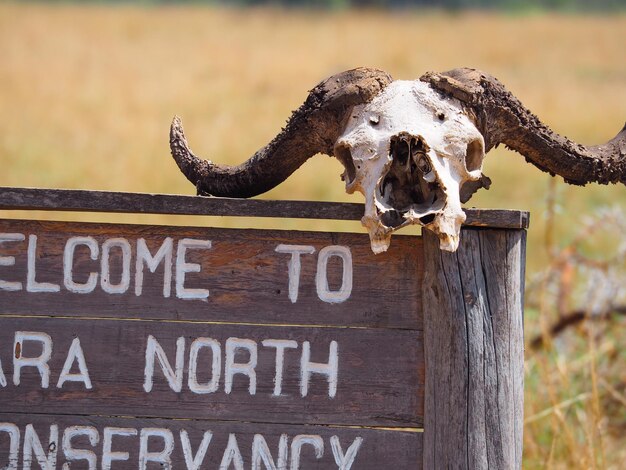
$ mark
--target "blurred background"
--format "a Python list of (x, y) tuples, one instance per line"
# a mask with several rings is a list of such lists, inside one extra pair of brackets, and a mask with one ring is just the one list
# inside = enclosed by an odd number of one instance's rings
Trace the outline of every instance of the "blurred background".
[[(318, 81), (334, 73), (360, 65), (384, 69), (398, 79), (416, 79), (428, 70), (442, 71), (461, 66), (477, 67), (499, 78), (525, 105), (558, 132), (584, 144), (604, 143), (620, 130), (626, 118), (626, 0), (324, 0), (243, 0), (236, 2), (4, 2), (0, 2), (0, 185), (193, 194), (194, 190), (177, 169), (168, 152), (168, 129), (173, 114), (182, 115), (190, 144), (197, 154), (221, 163), (238, 164), (273, 137)], [(484, 170), (493, 180), (492, 189), (478, 193), (468, 206), (530, 210), (525, 329), (526, 333), (525, 468), (624, 469), (626, 454), (626, 192), (625, 186), (572, 187), (532, 167), (520, 156), (501, 148), (488, 153)], [(345, 195), (338, 161), (319, 155), (262, 198), (361, 202), (361, 195)], [(80, 220), (201, 225), (273, 227), (286, 229), (363, 231), (359, 223), (139, 216), (78, 214)], [(0, 216), (76, 219), (77, 215), (2, 212)]]

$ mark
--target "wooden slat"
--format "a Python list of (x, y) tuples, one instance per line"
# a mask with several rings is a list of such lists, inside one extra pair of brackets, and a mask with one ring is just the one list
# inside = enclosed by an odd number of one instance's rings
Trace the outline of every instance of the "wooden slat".
[[(174, 446), (170, 456), (173, 469), (187, 469), (182, 442), (190, 442), (193, 457), (198, 457), (198, 450), (206, 432), (212, 433), (204, 458), (197, 462), (202, 469), (217, 469), (220, 465), (227, 447), (230, 434), (234, 435), (245, 469), (252, 468), (252, 444), (255, 434), (261, 435), (269, 448), (274, 464), (278, 465), (279, 438), (284, 434), (287, 439), (287, 468), (292, 468), (290, 462), (297, 447), (292, 445), (297, 435), (319, 436), (323, 444), (322, 455), (316, 458), (313, 447), (308, 444), (303, 446), (300, 453), (300, 468), (310, 470), (325, 470), (338, 468), (333, 453), (331, 439), (337, 438), (344, 455), (356, 439), (362, 439), (350, 468), (362, 470), (396, 469), (411, 470), (421, 470), (422, 433), (375, 429), (361, 429), (319, 426), (301, 426), (252, 423), (232, 423), (215, 421), (144, 419), (112, 417), (45, 415), (26, 415), (11, 413), (1, 413), (0, 420), (17, 426), (21, 437), (16, 468), (24, 468), (23, 442), (26, 426), (31, 424), (46, 453), (51, 449), (57, 448), (56, 469), (62, 468), (65, 462), (70, 463), (72, 468), (88, 468), (85, 460), (69, 461), (62, 444), (65, 431), (72, 426), (92, 427), (98, 438), (92, 447), (85, 435), (74, 437), (71, 441), (72, 448), (93, 451), (99, 469), (102, 459), (105, 428), (128, 428), (128, 432), (137, 434), (130, 436), (115, 435), (112, 439), (112, 452), (128, 452), (128, 461), (113, 461), (112, 468), (141, 468), (138, 464), (142, 431), (149, 444), (148, 451), (157, 452), (164, 448), (164, 438), (155, 437), (155, 433), (171, 434)], [(7, 469), (10, 455), (8, 434), (0, 431), (0, 465)], [(59, 442), (50, 440), (50, 425), (57, 425)], [(158, 462), (149, 462), (147, 468), (160, 468)], [(38, 462), (32, 462), (31, 469), (39, 468)], [(262, 463), (259, 468), (266, 469)], [(231, 464), (227, 468), (236, 468)]]
[(17, 188), (0, 188), (0, 209), (27, 209), (65, 211), (75, 211), (196, 215), (255, 217), (305, 218), (314, 219), (359, 220), (363, 214), (363, 205), (348, 203), (331, 203), (300, 201), (280, 201), (253, 199), (241, 199), (180, 195), (155, 194), (75, 190)]
[[(162, 214), (224, 216), (356, 220), (360, 220), (364, 212), (364, 204), (348, 203), (336, 203), (301, 201), (283, 201), (252, 199), (236, 199), (178, 195), (152, 194), (80, 190), (22, 188), (0, 187), (0, 209), (11, 210), (77, 211), (98, 212)], [(466, 209), (467, 219), (464, 225), (473, 226), (488, 226), (494, 228), (528, 228), (529, 212), (502, 210)]]
[(495, 209), (464, 209), (467, 219), (463, 225), (467, 227), (480, 227), (506, 229), (528, 229), (530, 221), (530, 213), (526, 211), (505, 210)]
[[(273, 423), (408, 427), (421, 427), (423, 412), (424, 370), (421, 331), (208, 324), (178, 322), (43, 318), (21, 318), (1, 317), (0, 322), (0, 361), (8, 383), (2, 390), (1, 412), (118, 415), (169, 418), (234, 420)], [(188, 382), (191, 345), (196, 338), (211, 338), (219, 342), (221, 354), (220, 376), (216, 391), (204, 393), (193, 392)], [(256, 390), (251, 394), (249, 377), (241, 374), (232, 375), (232, 391), (227, 390), (227, 342), (230, 337), (245, 340), (257, 351)], [(180, 392), (175, 390), (165, 377), (158, 359), (154, 363), (153, 386), (146, 391), (146, 360), (148, 339), (150, 335), (160, 344), (171, 366), (175, 368), (178, 338), (184, 337), (183, 372)], [(303, 397), (301, 363), (306, 340), (310, 343), (310, 362), (328, 363), (332, 341), (337, 343), (337, 387), (333, 397), (328, 376), (317, 373), (310, 374), (310, 385)], [(70, 347), (75, 338), (79, 339), (92, 388), (88, 389), (84, 380), (58, 384)], [(44, 352), (43, 340), (32, 339), (20, 340), (17, 331), (44, 333), (50, 337), (51, 357), (46, 363), (49, 371), (49, 387), (43, 387), (42, 372), (32, 365), (21, 368), (17, 386), (13, 369), (25, 358), (37, 358)], [(295, 348), (285, 350), (280, 396), (275, 396), (276, 348), (262, 345), (262, 341), (267, 339), (296, 341)], [(197, 355), (197, 383), (207, 384), (213, 379), (211, 348), (205, 347)], [(235, 363), (249, 363), (250, 351), (239, 349), (234, 356)], [(70, 362), (72, 375), (79, 372), (78, 360)]]
[[(369, 238), (364, 234), (222, 229), (155, 226), (0, 220), (0, 233), (23, 234), (24, 241), (0, 242), (0, 257), (14, 258), (13, 266), (0, 266), (0, 280), (21, 283), (21, 290), (11, 291), (0, 287), (0, 314), (56, 315), (92, 317), (121, 317), (130, 318), (286, 324), (352, 326), (413, 329), (421, 329), (421, 303), (422, 243), (419, 237), (397, 236), (386, 254), (375, 255), (371, 252)], [(320, 300), (316, 278), (321, 250), (329, 246), (343, 246), (350, 251), (352, 259), (352, 291), (346, 301), (331, 303)], [(106, 293), (102, 286), (102, 253), (104, 240), (126, 239), (130, 247), (130, 274), (128, 288), (124, 293)], [(184, 238), (211, 240), (211, 249), (189, 250), (186, 260), (200, 265), (201, 272), (186, 273), (184, 288), (208, 289), (209, 297), (201, 301), (177, 298), (176, 281), (177, 245)], [(153, 256), (167, 237), (173, 238), (170, 296), (164, 297), (165, 262), (161, 262), (154, 274), (144, 265), (141, 295), (137, 295), (136, 285), (137, 275), (136, 263), (138, 239), (144, 239)], [(91, 293), (70, 293), (64, 278), (64, 253), (68, 238), (77, 237), (93, 237), (97, 244), (98, 256), (93, 261), (87, 246), (79, 246), (74, 253), (72, 280), (84, 285), (93, 271), (99, 278)], [(301, 268), (297, 300), (293, 303), (289, 295), (289, 265), (292, 254), (275, 252), (280, 244), (310, 246), (316, 253), (300, 255)], [(59, 292), (27, 292), (29, 235), (37, 235), (34, 281), (59, 285)], [(329, 259), (326, 271), (330, 290), (340, 290), (343, 280), (343, 265), (340, 258), (334, 256)], [(111, 283), (120, 283), (122, 275), (122, 250), (118, 247), (110, 250)]]

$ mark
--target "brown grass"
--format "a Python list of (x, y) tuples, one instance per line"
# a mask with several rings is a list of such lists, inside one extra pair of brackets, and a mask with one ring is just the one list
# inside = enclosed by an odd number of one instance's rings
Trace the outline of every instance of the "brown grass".
[[(196, 7), (181, 8), (23, 5), (2, 3), (0, 11), (0, 185), (79, 188), (178, 193), (194, 192), (168, 156), (167, 139), (169, 122), (174, 114), (182, 114), (192, 146), (198, 153), (224, 163), (238, 163), (271, 138), (318, 80), (343, 69), (364, 65), (385, 69), (397, 78), (416, 78), (426, 71), (468, 66), (481, 68), (500, 78), (524, 103), (558, 131), (584, 143), (597, 143), (613, 136), (626, 118), (626, 15), (588, 17), (550, 15), (517, 17), (491, 14), (477, 14), (338, 12), (289, 12), (267, 9), (245, 11)], [(595, 329), (569, 339), (567, 348), (528, 355), (525, 452), (527, 468), (618, 468), (624, 461), (624, 374), (606, 365), (608, 354), (618, 354), (623, 368), (625, 346), (623, 325), (598, 338)], [(626, 210), (626, 187), (573, 188), (560, 182), (553, 184), (555, 215), (546, 227), (545, 200), (550, 178), (524, 162), (519, 156), (500, 148), (489, 155), (484, 170), (495, 181), (492, 189), (476, 196), (471, 203), (481, 207), (529, 209), (534, 213), (529, 238), (529, 273), (543, 269), (549, 257), (572, 240), (581, 216), (611, 203)], [(318, 156), (265, 197), (322, 200), (360, 200), (344, 194), (337, 161)], [(528, 312), (526, 327), (532, 333), (555, 316), (548, 300)], [(357, 224), (297, 222), (299, 228), (362, 230)], [(611, 246), (602, 236), (587, 252), (603, 256)], [(189, 220), (153, 216), (141, 220), (182, 223)], [(223, 225), (242, 225), (242, 221), (210, 220)], [(117, 216), (108, 220), (133, 221), (138, 219)]]
[[(527, 340), (526, 369), (526, 419), (525, 424), (526, 468), (620, 468), (626, 457), (623, 434), (626, 429), (626, 375), (624, 371), (624, 330), (626, 326), (626, 246), (622, 238), (626, 230), (626, 211), (603, 208), (571, 232), (576, 236), (564, 247), (548, 241), (545, 246), (548, 254), (543, 271), (532, 274), (526, 290), (526, 336)], [(550, 231), (556, 220), (553, 212), (549, 211), (546, 233)], [(588, 247), (603, 244), (604, 248), (602, 255)], [(570, 322), (569, 326), (559, 330), (553, 327)], [(557, 201), (552, 189), (548, 194)]]

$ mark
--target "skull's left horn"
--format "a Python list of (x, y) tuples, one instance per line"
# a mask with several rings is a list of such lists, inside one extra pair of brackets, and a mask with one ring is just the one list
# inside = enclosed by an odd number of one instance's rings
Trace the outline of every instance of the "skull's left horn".
[(602, 145), (584, 146), (555, 133), (527, 109), (495, 78), (478, 70), (466, 68), (460, 68), (442, 73), (429, 72), (420, 78), (442, 93), (451, 95), (461, 101), (467, 113), (472, 115), (480, 132), (484, 138), (486, 151), (501, 143), (523, 155), (526, 160), (545, 172), (562, 176), (567, 183), (581, 185), (594, 182), (602, 184), (615, 183), (626, 184), (626, 125), (612, 140)]
[(255, 153), (250, 159), (238, 166), (221, 166), (195, 156), (190, 150), (185, 137), (180, 119), (175, 117), (170, 128), (170, 147), (172, 155), (181, 171), (197, 188), (198, 194), (242, 198), (255, 196), (271, 189), (286, 179), (309, 158), (318, 153), (333, 155), (333, 147), (345, 124), (348, 116), (354, 106), (368, 102), (384, 89), (392, 80), (388, 74), (379, 70), (367, 68), (358, 68), (331, 76), (311, 90), (304, 104), (293, 113), (284, 129), (267, 145)]

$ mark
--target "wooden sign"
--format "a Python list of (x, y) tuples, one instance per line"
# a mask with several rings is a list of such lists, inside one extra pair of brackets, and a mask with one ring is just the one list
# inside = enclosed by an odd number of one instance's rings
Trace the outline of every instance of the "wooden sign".
[(342, 469), (419, 468), (424, 395), (424, 364), (421, 303), (422, 241), (417, 237), (395, 237), (389, 253), (373, 256), (367, 235), (1, 220), (0, 225), (0, 468), (97, 468)]
[[(394, 235), (389, 252), (373, 256), (367, 235), (355, 234), (7, 220), (0, 220), (0, 469), (121, 469), (318, 470), (508, 469), (521, 468), (523, 411), (523, 303), (526, 212), (468, 209), (457, 253), (440, 252), (437, 236), (426, 231), (422, 237)], [(0, 188), (0, 209), (179, 214), (359, 220), (364, 210), (360, 204), (249, 200), (86, 191)]]

